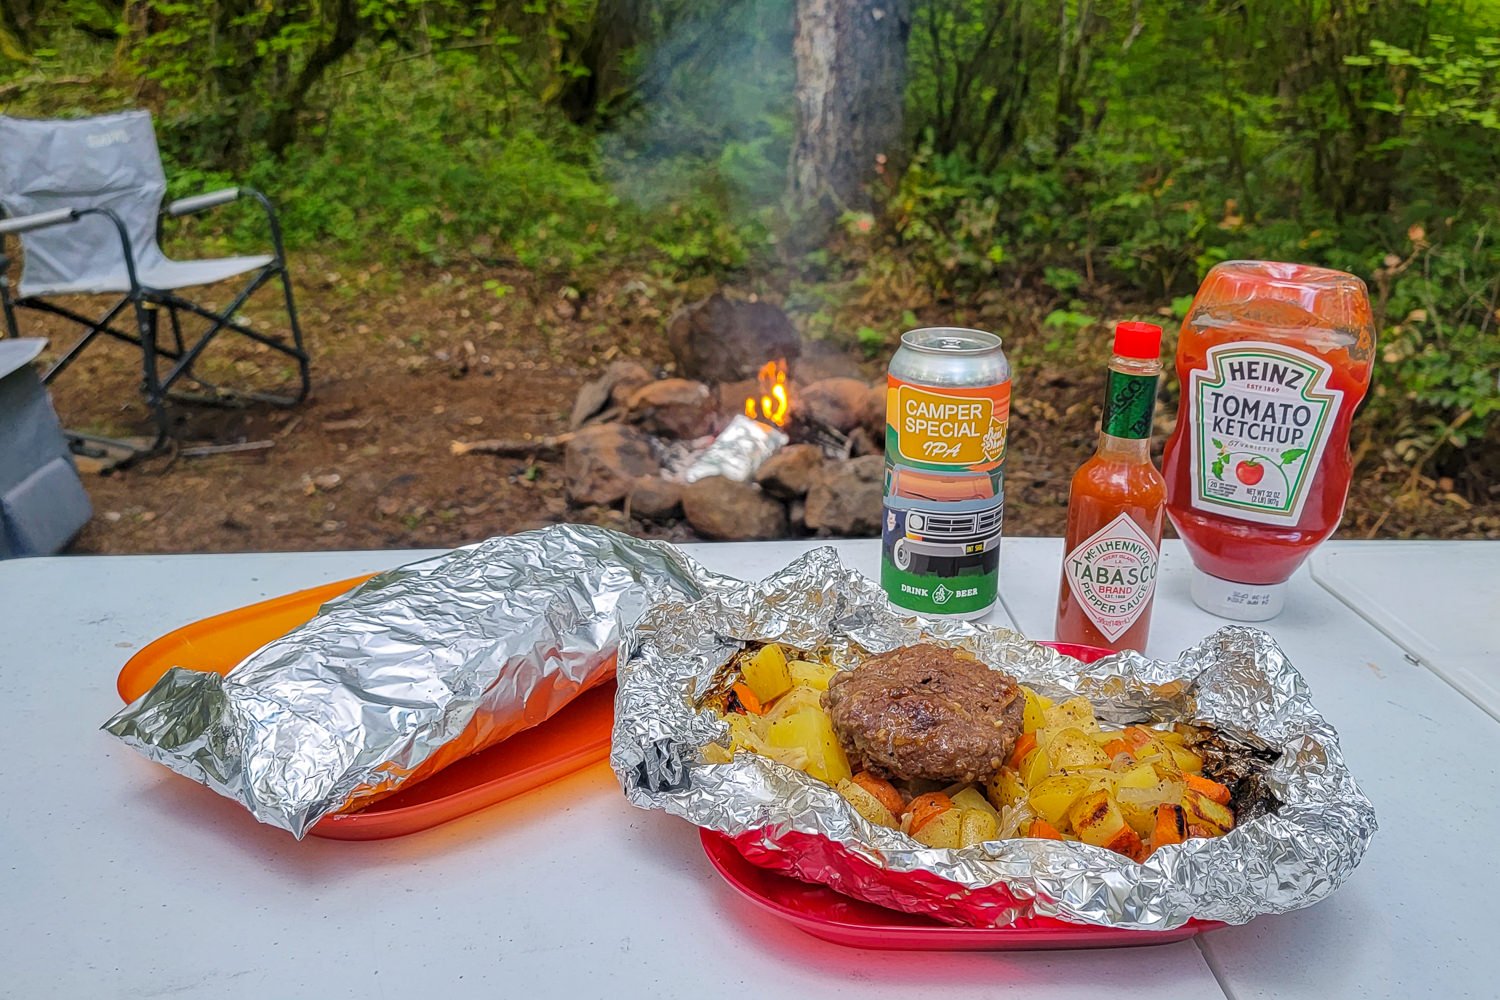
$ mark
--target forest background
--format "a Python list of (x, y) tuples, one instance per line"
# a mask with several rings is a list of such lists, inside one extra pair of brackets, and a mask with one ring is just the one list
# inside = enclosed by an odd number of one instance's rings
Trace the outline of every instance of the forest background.
[[(1298, 261), (1349, 270), (1368, 282), (1380, 332), (1376, 385), (1355, 428), (1361, 495), (1347, 523), (1361, 534), (1500, 535), (1500, 4), (1491, 0), (1058, 0), (562, 0), (300, 0), (0, 0), (0, 110), (15, 115), (70, 115), (145, 106), (155, 112), (173, 197), (245, 182), (276, 198), (295, 266), (331, 298), (386, 294), (443, 313), (430, 290), (477, 298), (508, 319), (490, 339), (549, 338), (559, 300), (576, 321), (584, 303), (652, 301), (656, 324), (617, 321), (599, 307), (567, 339), (568, 352), (600, 357), (612, 346), (650, 358), (668, 307), (723, 286), (778, 301), (805, 333), (879, 363), (905, 325), (955, 319), (1002, 332), (1018, 372), (1045, 372), (1032, 391), (1094, 377), (1114, 319), (1135, 315), (1175, 324), (1208, 267), (1237, 257)], [(187, 225), (179, 241), (224, 252), (254, 239), (258, 219), (237, 209)], [(340, 334), (422, 351), (442, 332), (409, 311)], [(844, 93), (844, 108), (810, 122), (806, 101)]]

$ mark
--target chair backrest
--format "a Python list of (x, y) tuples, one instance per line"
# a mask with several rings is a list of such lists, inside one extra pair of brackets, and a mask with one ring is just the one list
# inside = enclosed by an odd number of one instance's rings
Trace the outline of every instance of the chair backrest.
[[(0, 116), (0, 204), (11, 217), (64, 208), (107, 207), (125, 223), (138, 269), (152, 266), (164, 259), (156, 241), (156, 225), (166, 183), (149, 111), (132, 111), (77, 120), (34, 120)], [(23, 234), (24, 266), (20, 289), (62, 286), (86, 287), (124, 270), (118, 234), (107, 217), (91, 215), (71, 224), (45, 228)]]

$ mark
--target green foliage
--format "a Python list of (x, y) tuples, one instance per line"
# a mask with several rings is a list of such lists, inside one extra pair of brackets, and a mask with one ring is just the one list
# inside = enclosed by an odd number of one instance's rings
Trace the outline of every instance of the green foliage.
[[(897, 309), (957, 311), (1017, 297), (1038, 315), (1046, 349), (1068, 351), (1121, 311), (1184, 316), (1198, 281), (1213, 264), (1236, 257), (1292, 260), (1347, 269), (1369, 282), (1382, 325), (1379, 382), (1366, 418), (1414, 461), (1445, 461), (1498, 426), (1500, 342), (1500, 3), (1490, 0), (1159, 1), (913, 0), (906, 120), (911, 146), (879, 182), (879, 211), (847, 213), (835, 241), (788, 261), (781, 201), (794, 134), (793, 0), (561, 0), (557, 3), (447, 0), (141, 0), (11, 0), (0, 12), (0, 82), (7, 112), (84, 114), (144, 103), (156, 112), (174, 196), (244, 181), (276, 197), (290, 244), (357, 261), (476, 261), (580, 276), (627, 266), (672, 282), (695, 275), (770, 277), (813, 335), (840, 335), (874, 357), (889, 349)], [(243, 206), (185, 223), (177, 235), (224, 249), (260, 234), (256, 213)], [(866, 312), (853, 323), (836, 319), (850, 302)], [(512, 290), (494, 278), (483, 287), (498, 298)]]

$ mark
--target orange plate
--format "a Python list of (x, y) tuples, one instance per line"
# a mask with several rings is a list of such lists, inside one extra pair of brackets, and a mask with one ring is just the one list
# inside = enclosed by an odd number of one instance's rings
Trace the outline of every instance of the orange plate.
[[(583, 694), (543, 724), (516, 735), (495, 746), (461, 760), (434, 775), (360, 811), (328, 816), (312, 827), (311, 835), (332, 839), (369, 840), (401, 836), (432, 827), (533, 789), (609, 755), (615, 685), (613, 679)], [(127, 704), (145, 693), (173, 665), (224, 674), (257, 649), (311, 619), (322, 604), (369, 578), (362, 576), (278, 597), (197, 621), (158, 638), (132, 657), (121, 670), (116, 687)]]

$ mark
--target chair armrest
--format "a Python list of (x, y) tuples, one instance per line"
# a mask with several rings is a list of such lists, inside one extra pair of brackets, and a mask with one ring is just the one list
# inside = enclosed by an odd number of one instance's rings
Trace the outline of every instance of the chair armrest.
[(51, 226), (75, 221), (79, 214), (74, 208), (63, 208), (19, 217), (0, 219), (0, 235), (17, 234)]
[(235, 201), (241, 196), (242, 190), (237, 186), (216, 191), (174, 200), (166, 206), (166, 213), (174, 217), (189, 215)]
[[(165, 206), (164, 215), (179, 217), (213, 208), (236, 201), (243, 197), (251, 198), (260, 205), (266, 218), (277, 265), (284, 264), (285, 256), (279, 220), (273, 205), (265, 195), (254, 188), (238, 186), (172, 201)], [(161, 215), (158, 219), (158, 238), (161, 234)]]

